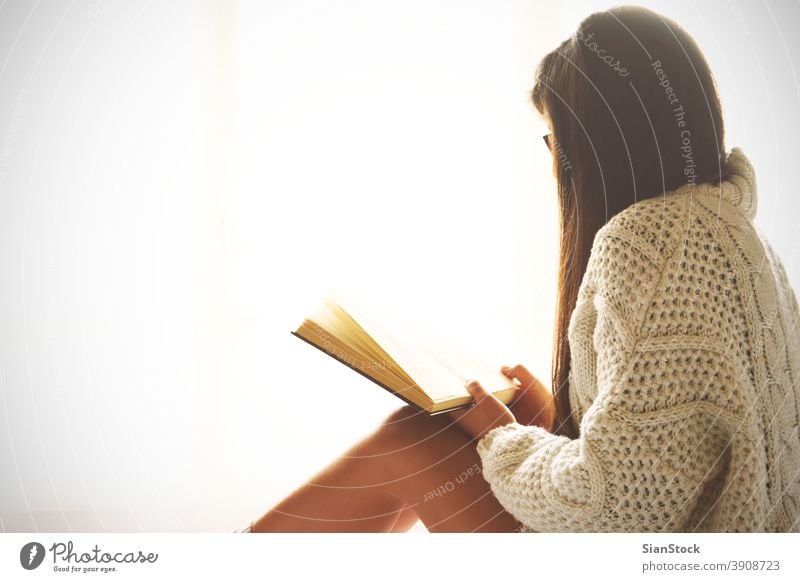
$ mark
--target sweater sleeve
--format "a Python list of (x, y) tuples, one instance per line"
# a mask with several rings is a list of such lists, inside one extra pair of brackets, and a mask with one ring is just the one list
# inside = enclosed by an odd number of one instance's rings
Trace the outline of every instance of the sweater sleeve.
[[(514, 423), (492, 430), (477, 444), (483, 466), (483, 474), (499, 502), (526, 527), (536, 531), (681, 531), (691, 525), (687, 522), (702, 500), (704, 485), (718, 476), (724, 449), (724, 437), (715, 421), (720, 411), (703, 401), (704, 390), (716, 390), (714, 383), (728, 380), (724, 358), (713, 349), (713, 338), (676, 336), (673, 329), (641, 336), (644, 319), (655, 322), (672, 301), (656, 291), (664, 266), (639, 264), (633, 271), (654, 270), (651, 287), (632, 292), (618, 279), (613, 289), (600, 282), (586, 300), (593, 301), (597, 315), (593, 330), (586, 331), (597, 358), (592, 371), (598, 392), (580, 422), (580, 438), (574, 439), (554, 435), (541, 428)], [(636, 261), (636, 251), (621, 238), (598, 245), (598, 253), (616, 252)], [(621, 277), (611, 264), (610, 278)], [(591, 262), (603, 261), (598, 255)]]

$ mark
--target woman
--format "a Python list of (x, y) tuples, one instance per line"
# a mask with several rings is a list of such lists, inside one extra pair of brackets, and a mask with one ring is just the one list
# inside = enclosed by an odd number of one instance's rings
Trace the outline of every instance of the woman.
[(800, 347), (796, 331), (800, 310), (779, 258), (753, 225), (758, 201), (753, 167), (739, 148), (726, 153), (720, 103), (709, 67), (695, 42), (674, 22), (641, 7), (619, 7), (587, 17), (576, 32), (540, 62), (531, 99), (551, 128), (545, 140), (553, 156), (561, 218), (559, 285), (551, 392), (522, 366), (502, 370), (520, 383), (519, 395), (509, 409), (475, 383), (467, 385), (476, 402), (469, 410), (433, 418), (403, 407), (331, 466), (258, 519), (246, 531), (406, 531), (419, 517), (430, 531), (798, 531), (800, 514)]

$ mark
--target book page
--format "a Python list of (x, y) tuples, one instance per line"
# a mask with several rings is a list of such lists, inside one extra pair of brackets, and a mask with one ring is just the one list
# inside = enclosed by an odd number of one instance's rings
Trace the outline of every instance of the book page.
[(424, 391), (435, 401), (445, 401), (455, 398), (471, 397), (464, 386), (467, 379), (477, 379), (489, 392), (503, 392), (501, 400), (508, 402), (509, 390), (515, 390), (516, 384), (501, 374), (497, 365), (490, 364), (466, 350), (457, 348), (441, 339), (433, 345), (429, 340), (426, 344), (421, 340), (408, 334), (409, 327), (388, 331), (363, 309), (354, 307), (353, 303), (339, 294), (332, 299), (337, 303), (357, 321), (361, 326)]
[(453, 374), (464, 382), (470, 379), (478, 380), (488, 392), (496, 392), (516, 387), (515, 383), (500, 372), (501, 363), (482, 356), (462, 345), (457, 345), (448, 338), (431, 330), (424, 329), (420, 326), (405, 325), (401, 330), (405, 336), (438, 361)]
[(397, 334), (389, 332), (363, 309), (356, 308), (354, 304), (340, 294), (336, 294), (331, 299), (353, 318), (391, 357), (434, 402), (458, 397), (469, 396), (463, 381), (415, 343)]

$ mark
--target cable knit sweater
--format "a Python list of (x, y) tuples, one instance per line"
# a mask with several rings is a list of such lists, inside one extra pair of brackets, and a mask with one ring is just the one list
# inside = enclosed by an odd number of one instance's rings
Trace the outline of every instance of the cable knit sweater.
[(706, 184), (686, 185), (657, 198), (641, 200), (611, 218), (596, 234), (568, 331), (571, 353), (570, 402), (581, 432), (577, 440), (554, 435), (538, 427), (513, 424), (493, 429), (478, 444), (484, 476), (498, 500), (522, 525), (520, 531), (799, 531), (800, 511), (800, 339), (798, 303), (780, 259), (752, 222), (758, 205), (754, 169), (740, 149), (734, 148), (726, 158), (731, 177), (721, 188)]

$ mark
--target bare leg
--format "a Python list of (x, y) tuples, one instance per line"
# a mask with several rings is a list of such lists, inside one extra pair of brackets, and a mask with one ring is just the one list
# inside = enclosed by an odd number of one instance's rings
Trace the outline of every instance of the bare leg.
[(284, 531), (407, 531), (419, 517), (430, 531), (512, 531), (518, 527), (516, 520), (506, 512), (492, 494), (480, 471), (480, 461), (473, 442), (444, 416), (432, 417), (404, 406), (391, 415), (370, 435), (353, 447), (348, 452), (254, 522), (252, 532)]

